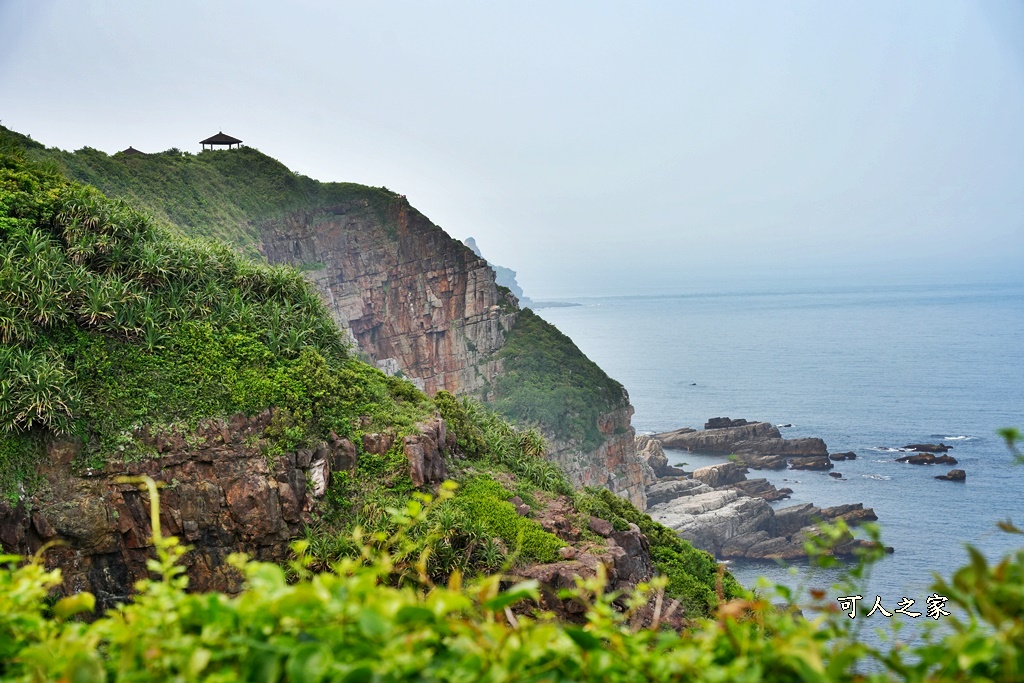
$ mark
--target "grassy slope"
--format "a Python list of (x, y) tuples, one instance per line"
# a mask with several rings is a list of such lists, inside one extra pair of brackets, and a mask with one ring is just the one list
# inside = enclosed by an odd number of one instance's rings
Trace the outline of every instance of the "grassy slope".
[(387, 190), (351, 183), (322, 183), (291, 171), (280, 162), (250, 147), (229, 151), (209, 151), (198, 154), (184, 153), (175, 149), (147, 155), (111, 155), (86, 147), (73, 153), (43, 146), (0, 126), (0, 138), (22, 147), (29, 158), (46, 163), (76, 181), (93, 185), (110, 197), (123, 198), (150, 214), (161, 224), (184, 235), (216, 239), (237, 246), (250, 256), (259, 258), (256, 222), (294, 211), (359, 200), (376, 209), (383, 220), (389, 204), (400, 200), (398, 195)]

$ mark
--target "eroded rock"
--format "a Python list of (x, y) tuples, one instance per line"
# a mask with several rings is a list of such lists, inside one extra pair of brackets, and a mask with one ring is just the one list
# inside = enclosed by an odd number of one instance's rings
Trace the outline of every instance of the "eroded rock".
[(920, 453), (916, 455), (899, 457), (895, 460), (899, 462), (917, 465), (924, 465), (947, 464), (954, 465), (959, 463), (953, 456), (943, 455), (937, 456), (932, 453)]
[(966, 481), (966, 472), (961, 469), (954, 469), (949, 471), (946, 475), (939, 475), (933, 478), (940, 480), (955, 481), (961, 482)]

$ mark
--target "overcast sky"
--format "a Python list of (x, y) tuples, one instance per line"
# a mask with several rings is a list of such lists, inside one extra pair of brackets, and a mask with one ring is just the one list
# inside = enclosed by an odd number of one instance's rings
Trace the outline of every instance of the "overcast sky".
[(670, 293), (751, 285), (919, 283), (1021, 280), (1024, 251), (1024, 1), (950, 2), (605, 2), (391, 1), (341, 2), (0, 0), (0, 122), (52, 147), (199, 151), (198, 141), (222, 129), (316, 179), (360, 182), (395, 189), (456, 238), (475, 236), (487, 258), (517, 270), (526, 292), (535, 298), (593, 294)]

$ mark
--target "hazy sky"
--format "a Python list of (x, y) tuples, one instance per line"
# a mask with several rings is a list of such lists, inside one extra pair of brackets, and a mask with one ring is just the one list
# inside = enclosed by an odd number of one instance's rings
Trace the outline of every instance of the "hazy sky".
[(407, 195), (413, 204), (458, 239), (475, 235), (486, 257), (519, 271), (521, 284), (532, 297), (725, 289), (744, 284), (1020, 281), (1024, 254), (1024, 1), (828, 2), (543, 2), (455, 1), (280, 2), (0, 0), (0, 122), (53, 147), (199, 151), (198, 141), (222, 129), (312, 177), (386, 186)]

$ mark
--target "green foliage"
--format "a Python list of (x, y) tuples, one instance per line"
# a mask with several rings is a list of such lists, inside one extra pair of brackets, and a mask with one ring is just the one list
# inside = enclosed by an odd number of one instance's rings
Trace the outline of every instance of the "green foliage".
[(601, 445), (603, 438), (598, 427), (599, 416), (612, 410), (624, 408), (628, 402), (622, 385), (610, 378), (581, 352), (568, 337), (528, 309), (524, 309), (506, 339), (506, 343), (499, 353), (504, 362), (505, 371), (494, 381), (495, 410), (521, 424), (546, 426), (556, 439), (574, 441), (585, 450), (592, 450)]
[(514, 426), (495, 412), (468, 398), (458, 399), (445, 391), (439, 391), (435, 397), (435, 403), (439, 412), (456, 436), (458, 450), (469, 457), (504, 467), (517, 476), (544, 491), (569, 495), (573, 493), (572, 486), (560, 468), (544, 458), (547, 446), (543, 437), (534, 429), (521, 429)]
[(0, 432), (0, 498), (6, 498), (14, 503), (19, 495), (19, 487), (23, 485), (29, 487), (34, 485), (38, 477), (36, 470), (42, 450), (38, 431), (25, 433)]
[(617, 530), (627, 529), (629, 523), (636, 524), (648, 538), (652, 560), (657, 571), (668, 579), (666, 594), (679, 600), (687, 609), (687, 614), (709, 616), (719, 604), (717, 591), (721, 590), (724, 599), (739, 598), (747, 594), (730, 573), (726, 572), (720, 575), (717, 561), (709, 553), (696, 549), (687, 541), (680, 538), (670, 529), (652, 520), (650, 516), (639, 511), (628, 501), (615, 495), (606, 489), (589, 488), (576, 494), (576, 507), (582, 512), (611, 521)]
[[(134, 601), (84, 623), (75, 616), (93, 610), (93, 596), (83, 593), (52, 602), (47, 593), (60, 582), (60, 572), (45, 570), (39, 558), (19, 566), (17, 557), (0, 557), (0, 679), (9, 680), (401, 681), (628, 681), (759, 682), (1021, 680), (1024, 612), (1020, 586), (1024, 585), (1024, 550), (990, 566), (978, 553), (952, 580), (935, 586), (964, 609), (968, 620), (948, 616), (951, 629), (927, 629), (923, 644), (875, 649), (853, 639), (853, 623), (827, 598), (778, 609), (764, 600), (738, 599), (722, 604), (710, 618), (696, 619), (682, 632), (658, 629), (665, 580), (639, 586), (635, 595), (606, 594), (603, 574), (563, 593), (584, 607), (584, 625), (561, 624), (535, 609), (539, 586), (532, 581), (513, 584), (497, 574), (464, 583), (456, 571), (446, 585), (434, 584), (427, 571), (428, 557), (408, 541), (411, 530), (428, 525), (432, 513), (453, 501), (444, 488), (439, 503), (423, 496), (392, 512), (393, 533), (350, 539), (357, 552), (323, 572), (311, 572), (305, 543), (296, 544), (297, 560), (287, 569), (234, 556), (232, 563), (246, 578), (246, 589), (238, 596), (189, 593), (180, 561), (186, 551), (175, 539), (161, 537), (155, 485), (148, 481), (157, 558), (149, 563), (153, 578), (139, 582)], [(640, 628), (633, 617), (637, 608), (655, 603), (654, 628)]]
[(465, 512), (468, 518), (477, 521), (492, 535), (501, 538), (510, 549), (514, 549), (522, 558), (546, 563), (558, 560), (558, 550), (565, 545), (560, 539), (542, 529), (538, 523), (517, 514), (513, 505), (507, 501), (513, 495), (490, 476), (483, 475), (467, 481), (451, 503)]
[[(262, 234), (291, 215), (302, 214), (312, 226), (341, 214), (363, 216), (393, 239), (397, 233), (398, 217), (411, 209), (403, 197), (388, 190), (349, 183), (321, 183), (288, 170), (284, 165), (250, 147), (190, 154), (177, 150), (141, 155), (111, 155), (87, 147), (72, 153), (46, 148), (0, 126), (0, 147), (43, 163), (51, 171), (97, 187), (109, 196), (124, 199), (152, 215), (152, 223), (180, 235), (220, 240), (261, 261), (260, 248)], [(494, 384), (495, 409), (518, 424), (541, 427), (557, 439), (584, 450), (595, 450), (604, 440), (597, 425), (600, 414), (627, 405), (623, 389), (583, 355), (568, 338), (528, 310), (521, 312), (501, 354), (508, 372)], [(112, 292), (93, 285), (89, 312), (100, 322), (112, 315), (108, 302)], [(150, 348), (163, 343), (158, 320), (140, 330)], [(506, 313), (516, 311), (506, 288), (499, 286), (499, 304)], [(296, 345), (299, 338), (272, 334), (271, 351), (281, 344)], [(316, 270), (324, 266), (310, 258), (299, 270)]]

